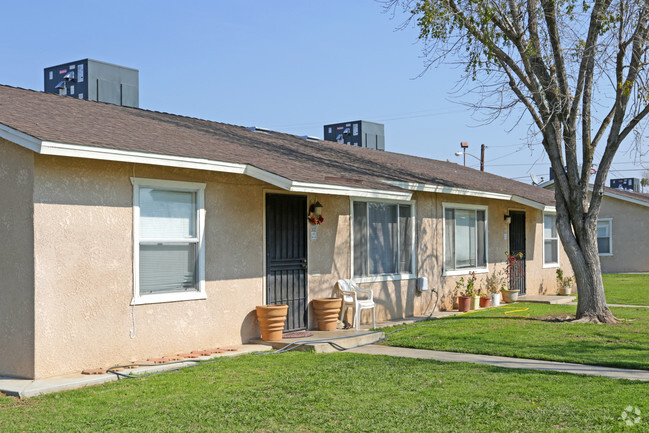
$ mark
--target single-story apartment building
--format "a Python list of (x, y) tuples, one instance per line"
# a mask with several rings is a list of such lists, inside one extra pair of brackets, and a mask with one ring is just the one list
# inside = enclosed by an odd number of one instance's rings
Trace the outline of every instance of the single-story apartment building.
[[(193, 350), (245, 342), (260, 335), (254, 306), (275, 303), (290, 305), (286, 330), (309, 329), (315, 325), (309, 306), (312, 298), (336, 295), (336, 280), (349, 277), (374, 292), (377, 320), (428, 314), (438, 294), (441, 308), (453, 308), (456, 280), (476, 271), (479, 287), (488, 273), (504, 267), (506, 250), (524, 253), (525, 276), (519, 286), (522, 294), (556, 293), (555, 271), (558, 266), (570, 268), (554, 229), (554, 192), (451, 163), (169, 114), (106, 104), (0, 85), (0, 348), (0, 376), (40, 378)], [(314, 225), (308, 220), (310, 206), (321, 203), (323, 222)], [(417, 278), (428, 279), (429, 291), (417, 291)]]
[[(649, 273), (649, 244), (643, 234), (649, 233), (649, 194), (645, 193), (616, 188), (604, 187), (604, 191), (597, 224), (598, 244), (598, 249), (602, 273)], [(549, 190), (554, 190), (554, 180), (538, 185)]]

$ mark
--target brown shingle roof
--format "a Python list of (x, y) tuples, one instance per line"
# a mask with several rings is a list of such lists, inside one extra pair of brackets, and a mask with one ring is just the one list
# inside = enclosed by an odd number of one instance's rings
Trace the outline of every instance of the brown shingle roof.
[(617, 195), (623, 197), (640, 201), (649, 204), (649, 194), (619, 189), (616, 189), (608, 187), (604, 187), (604, 192), (607, 193)]
[(250, 165), (293, 181), (330, 185), (350, 186), (390, 191), (400, 189), (384, 181), (409, 182), (514, 195), (547, 205), (555, 204), (553, 192), (491, 174), (464, 167), (457, 164), (396, 153), (378, 151), (325, 141), (315, 142), (287, 134), (273, 132), (269, 134), (254, 132), (244, 127), (170, 114), (89, 101), (0, 85), (0, 123), (43, 141), (202, 159)]

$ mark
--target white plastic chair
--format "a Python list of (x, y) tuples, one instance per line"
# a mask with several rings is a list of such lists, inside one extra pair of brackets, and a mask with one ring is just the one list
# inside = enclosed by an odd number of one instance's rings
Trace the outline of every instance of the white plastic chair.
[[(365, 309), (372, 309), (372, 328), (375, 328), (375, 304), (373, 300), (373, 292), (369, 289), (362, 289), (350, 279), (338, 280), (338, 287), (343, 299), (341, 311), (340, 320), (344, 318), (348, 308), (352, 308), (353, 323), (351, 324), (358, 330), (360, 330), (360, 323), (361, 311)], [(360, 300), (358, 294), (364, 295), (366, 297)]]

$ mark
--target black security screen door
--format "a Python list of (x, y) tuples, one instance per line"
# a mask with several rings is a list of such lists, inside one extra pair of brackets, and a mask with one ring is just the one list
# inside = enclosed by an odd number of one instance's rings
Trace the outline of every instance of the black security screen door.
[(287, 331), (307, 329), (307, 206), (306, 197), (291, 195), (266, 194), (266, 257), (267, 277), (266, 284), (267, 304), (288, 304), (288, 313), (285, 327)]
[(509, 226), (509, 232), (510, 238), (509, 242), (510, 254), (515, 254), (522, 253), (522, 259), (517, 262), (517, 269), (514, 269), (512, 273), (513, 278), (510, 278), (511, 290), (519, 290), (520, 295), (526, 295), (526, 280), (525, 276), (526, 250), (525, 221), (525, 212), (519, 211), (510, 211), (509, 214), (511, 217), (511, 222)]

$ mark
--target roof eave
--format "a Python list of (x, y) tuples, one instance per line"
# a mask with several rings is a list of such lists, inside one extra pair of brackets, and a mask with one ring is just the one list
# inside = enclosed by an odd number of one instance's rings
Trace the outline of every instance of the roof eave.
[(327, 184), (298, 182), (253, 166), (249, 164), (235, 163), (198, 158), (122, 150), (110, 148), (44, 141), (16, 130), (0, 123), (0, 137), (40, 154), (47, 155), (144, 164), (239, 174), (243, 174), (270, 184), (287, 191), (312, 193), (395, 200), (410, 200), (412, 195), (411, 191), (385, 190), (366, 188), (361, 188)]
[(421, 183), (397, 181), (386, 181), (386, 183), (408, 190), (448, 194), (453, 195), (460, 195), (516, 202), (532, 208), (550, 212), (555, 211), (555, 207), (520, 196), (511, 194), (507, 194), (478, 190)]

